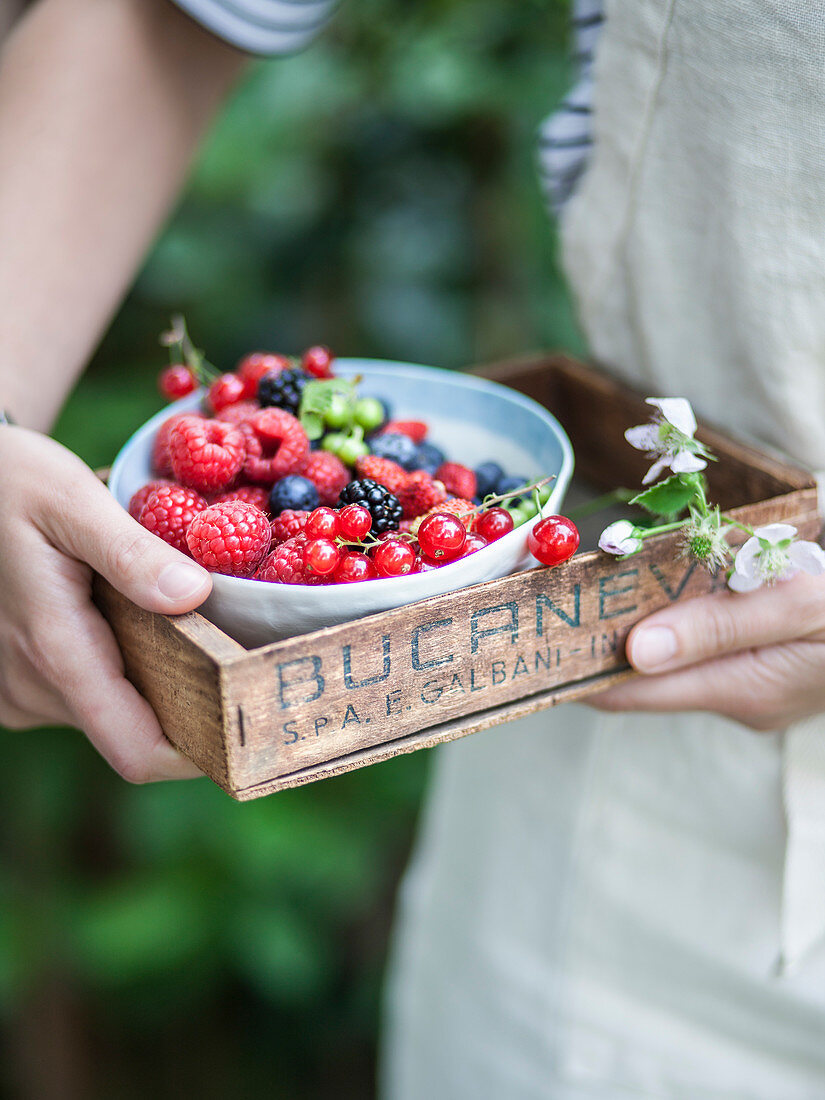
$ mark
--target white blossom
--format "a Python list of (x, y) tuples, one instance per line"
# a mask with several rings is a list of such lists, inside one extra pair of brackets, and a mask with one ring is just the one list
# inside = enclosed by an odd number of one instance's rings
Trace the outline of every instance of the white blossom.
[(735, 555), (734, 568), (728, 580), (729, 587), (736, 592), (749, 592), (759, 587), (764, 583), (769, 584), (792, 577), (801, 570), (811, 575), (825, 574), (825, 551), (814, 542), (794, 540), (798, 530), (791, 525), (778, 523), (754, 529), (754, 536), (748, 539)]
[(724, 532), (720, 526), (718, 510), (706, 517), (694, 515), (690, 523), (686, 524), (682, 531), (681, 540), (682, 553), (684, 557), (700, 562), (708, 571), (715, 574), (718, 568), (726, 563), (730, 555), (730, 549), (726, 541)]
[(619, 520), (608, 526), (602, 533), (599, 540), (599, 548), (610, 554), (617, 555), (623, 555), (635, 553), (642, 548), (642, 540), (638, 535), (638, 529), (630, 522), (626, 520)]
[(645, 452), (655, 462), (643, 479), (643, 484), (648, 484), (656, 480), (663, 471), (668, 468), (674, 473), (692, 473), (705, 469), (707, 451), (701, 443), (694, 439), (697, 423), (690, 403), (684, 398), (647, 398), (646, 402), (654, 407), (657, 411), (651, 423), (630, 428), (625, 433), (626, 440), (635, 448)]

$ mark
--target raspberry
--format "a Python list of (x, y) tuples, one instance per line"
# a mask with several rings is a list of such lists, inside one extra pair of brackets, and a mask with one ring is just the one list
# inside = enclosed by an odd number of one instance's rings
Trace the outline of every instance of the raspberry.
[(355, 465), (356, 471), (359, 477), (370, 479), (383, 486), (396, 496), (406, 484), (409, 475), (402, 467), (392, 460), (374, 455), (367, 455), (357, 459)]
[(414, 421), (390, 420), (381, 431), (381, 434), (401, 434), (405, 435), (415, 443), (420, 444), (425, 439), (428, 429), (427, 423), (420, 421)]
[(253, 352), (244, 357), (239, 363), (236, 369), (236, 373), (244, 382), (246, 398), (257, 398), (258, 383), (266, 374), (277, 373), (291, 366), (290, 360), (285, 356), (266, 352)]
[(402, 486), (397, 495), (401, 503), (405, 519), (411, 519), (424, 514), (437, 505), (446, 501), (447, 497), (446, 489), (442, 483), (434, 480), (424, 471), (417, 471), (408, 475), (406, 484)]
[(241, 501), (229, 501), (209, 506), (195, 516), (186, 534), (188, 547), (195, 560), (211, 571), (233, 576), (251, 576), (257, 569), (270, 547), (271, 531), (269, 520), (260, 509)]
[(150, 482), (143, 486), (134, 493), (129, 502), (128, 509), (130, 515), (137, 520), (144, 505), (150, 494), (160, 487), (175, 484), (167, 479), (159, 479)]
[(273, 545), (283, 543), (303, 532), (309, 515), (308, 511), (288, 510), (283, 511), (273, 520), (271, 525)]
[(410, 529), (411, 533), (417, 534), (421, 523), (425, 518), (436, 513), (446, 513), (458, 517), (467, 530), (471, 529), (477, 512), (477, 508), (472, 501), (459, 498), (453, 498), (429, 510), (426, 516), (413, 520)]
[(472, 499), (476, 496), (477, 481), (475, 472), (469, 468), (461, 464), (453, 462), (445, 462), (437, 469), (435, 477), (443, 483), (448, 493), (456, 497), (467, 499)]
[(216, 414), (215, 419), (225, 422), (237, 425), (247, 420), (250, 416), (259, 411), (260, 407), (256, 401), (252, 400), (242, 400), (232, 404), (228, 405), (221, 409)]
[(351, 482), (342, 490), (339, 500), (340, 505), (358, 504), (368, 509), (372, 517), (372, 533), (378, 536), (388, 531), (397, 529), (402, 516), (402, 509), (397, 497), (372, 479), (363, 478)]
[(243, 485), (220, 494), (209, 502), (213, 504), (222, 503), (234, 500), (239, 500), (245, 503), (250, 504), (267, 514), (269, 506), (269, 495), (266, 489), (259, 486)]
[(179, 419), (170, 432), (169, 443), (173, 470), (177, 479), (186, 486), (207, 493), (223, 489), (229, 485), (242, 468), (246, 452), (244, 435), (239, 428), (219, 421), (187, 416)]
[(310, 453), (300, 466), (297, 472), (302, 476), (313, 482), (318, 491), (319, 500), (322, 505), (332, 505), (337, 503), (341, 491), (351, 478), (345, 466), (337, 456), (329, 452), (318, 450)]
[(307, 541), (305, 534), (301, 533), (278, 546), (266, 559), (255, 575), (255, 579), (277, 583), (314, 585), (324, 583), (326, 578), (318, 574), (307, 572), (304, 563), (304, 547)]
[(259, 381), (257, 394), (260, 404), (266, 407), (270, 406), (279, 408), (297, 416), (304, 387), (309, 380), (309, 376), (300, 368), (293, 368), (265, 375)]
[(186, 537), (187, 529), (196, 516), (207, 507), (206, 502), (200, 495), (191, 489), (176, 485), (164, 485), (149, 494), (138, 518), (143, 526), (183, 553), (189, 554)]
[(269, 407), (260, 410), (244, 421), (243, 430), (247, 439), (247, 454), (244, 472), (251, 481), (269, 486), (284, 476), (295, 472), (309, 454), (309, 442), (305, 432), (299, 421), (289, 413), (279, 408)]
[(177, 414), (162, 422), (158, 429), (153, 442), (152, 453), (152, 468), (159, 476), (164, 477), (172, 474), (172, 463), (169, 445), (169, 438), (172, 430), (178, 422), (187, 417), (201, 417), (200, 413), (195, 412), (188, 414)]

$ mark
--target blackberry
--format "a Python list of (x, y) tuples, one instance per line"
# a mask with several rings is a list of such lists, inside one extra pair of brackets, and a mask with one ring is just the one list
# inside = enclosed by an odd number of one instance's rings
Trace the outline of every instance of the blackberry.
[(372, 517), (372, 534), (379, 535), (390, 530), (397, 530), (403, 515), (402, 505), (396, 496), (372, 479), (364, 478), (349, 482), (340, 493), (339, 502), (340, 507), (350, 504), (358, 504), (368, 508)]
[(262, 407), (273, 406), (283, 409), (297, 417), (303, 390), (310, 378), (301, 368), (294, 368), (270, 373), (263, 376), (258, 383), (258, 399)]

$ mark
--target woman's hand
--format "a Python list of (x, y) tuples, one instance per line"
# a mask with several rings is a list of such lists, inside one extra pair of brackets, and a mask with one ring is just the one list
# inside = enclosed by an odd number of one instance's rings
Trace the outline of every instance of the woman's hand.
[(761, 731), (780, 730), (797, 720), (825, 710), (825, 576), (800, 576), (748, 594), (727, 593), (689, 600), (648, 617), (632, 629), (627, 642), (627, 658), (640, 675), (587, 700), (599, 709), (614, 711), (713, 711)]
[(212, 587), (209, 573), (141, 527), (117, 503), (82, 460), (52, 440), (21, 428), (2, 426), (0, 434), (0, 723), (17, 730), (50, 723), (66, 723), (82, 729), (95, 747), (122, 777), (133, 782), (194, 777), (202, 773), (168, 743), (150, 706), (123, 676), (123, 662), (112, 632), (91, 601), (91, 573), (95, 569), (131, 600), (147, 610), (175, 614), (193, 609), (203, 601)]

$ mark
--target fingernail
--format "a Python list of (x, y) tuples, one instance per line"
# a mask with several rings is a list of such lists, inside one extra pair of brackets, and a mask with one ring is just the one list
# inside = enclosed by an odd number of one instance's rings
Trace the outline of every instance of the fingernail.
[(162, 595), (171, 600), (183, 600), (193, 596), (204, 589), (205, 572), (196, 566), (183, 563), (175, 563), (165, 567), (158, 578), (157, 586)]
[(643, 671), (652, 670), (662, 665), (676, 655), (678, 644), (674, 631), (667, 627), (649, 627), (637, 633), (633, 640), (631, 653), (633, 665)]

